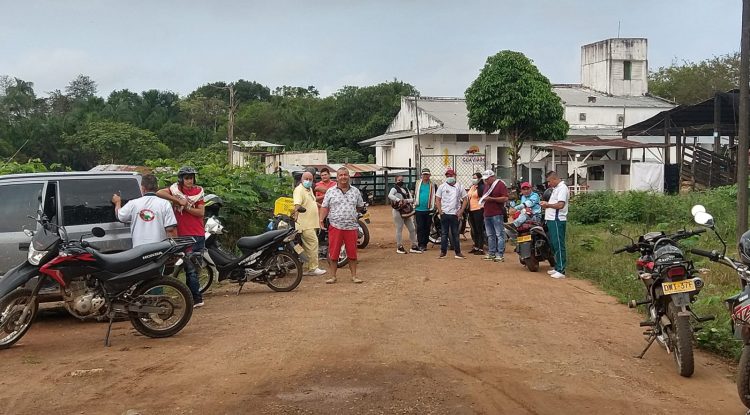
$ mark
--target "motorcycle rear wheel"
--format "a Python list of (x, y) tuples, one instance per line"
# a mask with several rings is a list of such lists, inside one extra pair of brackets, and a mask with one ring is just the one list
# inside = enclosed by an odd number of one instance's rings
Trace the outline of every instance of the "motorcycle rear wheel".
[(665, 328), (668, 337), (673, 348), (673, 354), (680, 376), (689, 377), (693, 375), (694, 371), (694, 359), (692, 343), (693, 331), (690, 323), (689, 316), (679, 316), (676, 307), (671, 301), (668, 305), (668, 317), (672, 323), (671, 326)]
[(286, 251), (279, 251), (272, 255), (266, 264), (267, 271), (276, 274), (267, 276), (266, 283), (268, 287), (277, 292), (288, 292), (294, 290), (300, 283), (302, 279), (302, 265), (297, 257)]
[(18, 321), (26, 304), (31, 300), (32, 291), (29, 289), (17, 289), (0, 300), (0, 349), (6, 349), (10, 347), (23, 337), (30, 328), (37, 313), (39, 304), (35, 301), (32, 307), (30, 315), (22, 322)]
[(537, 272), (539, 269), (539, 262), (536, 257), (532, 254), (530, 257), (523, 260), (525, 267), (531, 272)]
[(366, 223), (362, 220), (358, 220), (358, 226), (361, 231), (362, 235), (358, 237), (357, 246), (359, 249), (363, 249), (368, 246), (370, 240), (370, 236), (369, 229)]
[(741, 402), (748, 408), (750, 408), (750, 345), (746, 344), (743, 348), (738, 367), (737, 384), (738, 392)]
[(174, 278), (164, 277), (145, 282), (134, 291), (132, 304), (138, 301), (147, 305), (164, 306), (169, 310), (163, 314), (131, 312), (128, 313), (132, 325), (140, 333), (151, 338), (160, 338), (171, 337), (183, 329), (191, 319), (194, 304), (191, 292), (185, 284)]

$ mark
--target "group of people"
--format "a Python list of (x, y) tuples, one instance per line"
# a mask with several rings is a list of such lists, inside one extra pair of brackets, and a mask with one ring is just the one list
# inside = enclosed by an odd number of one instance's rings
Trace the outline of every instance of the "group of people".
[[(196, 171), (193, 167), (183, 166), (177, 173), (178, 181), (166, 188), (159, 189), (157, 178), (151, 174), (144, 175), (141, 180), (142, 197), (129, 201), (123, 207), (120, 195), (116, 194), (112, 196), (116, 216), (120, 222), (130, 223), (133, 247), (150, 243), (159, 242), (169, 237), (185, 236), (194, 238), (196, 242), (188, 252), (201, 252), (205, 246), (205, 239), (203, 218), (205, 213), (204, 190), (196, 184)], [(198, 308), (204, 306), (198, 276), (198, 271), (192, 261), (186, 260), (185, 264), (187, 284), (193, 297), (194, 307)]]
[[(441, 184), (434, 182), (429, 168), (421, 170), (421, 179), (416, 182), (413, 192), (406, 187), (403, 176), (396, 177), (395, 185), (387, 195), (391, 204), (396, 233), (397, 254), (417, 253), (421, 254), (427, 250), (434, 215), (438, 215), (441, 231), (439, 259), (447, 258), (449, 245), (453, 250), (455, 259), (465, 259), (460, 243), (459, 228), (465, 213), (470, 226), (473, 246), (469, 253), (482, 256), (486, 261), (503, 262), (505, 249), (505, 225), (508, 218), (508, 207), (512, 207), (516, 213), (509, 226), (516, 229), (529, 221), (540, 223), (544, 220), (547, 224), (550, 242), (555, 254), (555, 268), (547, 272), (554, 278), (565, 278), (566, 256), (565, 239), (569, 194), (568, 188), (555, 171), (547, 172), (546, 179), (551, 191), (550, 199), (544, 202), (527, 181), (520, 184), (520, 197), (515, 204), (511, 204), (508, 190), (504, 182), (496, 177), (492, 170), (474, 173), (471, 186), (467, 189), (457, 183), (455, 170), (449, 168), (445, 173), (445, 178)], [(405, 226), (409, 234), (411, 248), (407, 251), (402, 239), (402, 233)]]

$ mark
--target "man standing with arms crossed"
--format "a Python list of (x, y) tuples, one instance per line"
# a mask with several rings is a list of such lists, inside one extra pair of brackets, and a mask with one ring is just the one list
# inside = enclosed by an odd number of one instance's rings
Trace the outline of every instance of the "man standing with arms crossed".
[(555, 171), (549, 171), (546, 176), (549, 185), (553, 190), (549, 201), (541, 201), (540, 204), (545, 210), (545, 219), (548, 229), (550, 242), (553, 248), (555, 257), (555, 269), (547, 271), (551, 277), (557, 279), (564, 279), (566, 266), (566, 247), (565, 242), (569, 195), (569, 190), (565, 182), (561, 180)]
[(445, 174), (447, 180), (438, 187), (436, 194), (436, 205), (440, 216), (441, 228), (441, 252), (438, 259), (445, 258), (447, 253), (449, 237), (454, 250), (456, 259), (465, 259), (465, 256), (461, 253), (460, 242), (458, 233), (459, 225), (459, 221), (462, 216), (467, 204), (467, 193), (463, 186), (456, 184), (456, 176), (453, 169), (448, 169)]
[(332, 284), (337, 282), (337, 264), (342, 244), (344, 245), (349, 260), (352, 282), (357, 283), (364, 282), (357, 277), (357, 244), (358, 234), (357, 209), (364, 207), (364, 201), (358, 189), (350, 185), (349, 170), (343, 166), (337, 170), (337, 185), (326, 191), (320, 210), (320, 228), (325, 227), (324, 222), (327, 216), (329, 220), (328, 234), (329, 240), (328, 254), (329, 270), (332, 275), (325, 283)]
[(318, 239), (317, 232), (319, 228), (319, 216), (318, 207), (315, 196), (312, 190), (314, 176), (309, 172), (304, 172), (300, 184), (294, 189), (293, 196), (293, 200), (295, 211), (300, 207), (305, 209), (305, 212), (298, 212), (295, 222), (296, 228), (301, 234), (302, 245), (308, 258), (307, 268), (305, 275), (319, 276), (323, 275), (327, 272), (319, 268), (318, 251)]
[[(162, 189), (157, 192), (158, 196), (173, 203), (175, 215), (177, 219), (177, 229), (179, 236), (187, 236), (195, 238), (196, 242), (189, 251), (197, 253), (202, 251), (205, 247), (205, 234), (203, 221), (205, 204), (203, 200), (204, 192), (200, 186), (196, 186), (196, 176), (197, 172), (193, 167), (183, 166), (177, 171), (178, 182), (173, 184), (168, 188)], [(200, 285), (198, 277), (198, 271), (190, 258), (186, 258), (185, 264), (187, 284), (193, 296), (194, 304), (196, 308), (204, 306), (203, 298), (200, 292)]]

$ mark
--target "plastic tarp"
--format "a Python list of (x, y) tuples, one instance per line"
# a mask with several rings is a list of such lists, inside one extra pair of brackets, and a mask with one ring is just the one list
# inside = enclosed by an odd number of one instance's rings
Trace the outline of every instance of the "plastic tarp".
[(652, 163), (637, 162), (631, 163), (630, 174), (630, 190), (635, 190), (661, 192), (664, 192), (664, 165), (660, 163)]

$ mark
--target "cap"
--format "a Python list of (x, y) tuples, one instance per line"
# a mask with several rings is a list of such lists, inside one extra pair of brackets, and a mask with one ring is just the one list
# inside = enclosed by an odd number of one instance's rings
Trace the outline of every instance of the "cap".
[(495, 175), (494, 171), (490, 170), (487, 170), (482, 173), (482, 179), (485, 180), (491, 177), (495, 176)]
[(531, 188), (531, 186), (529, 182), (523, 182), (520, 184), (520, 188), (522, 189), (527, 188)]
[(423, 168), (421, 171), (422, 174), (431, 174), (431, 172), (429, 168)]
[(445, 175), (447, 177), (451, 177), (456, 175), (454, 170), (450, 168), (446, 170)]

